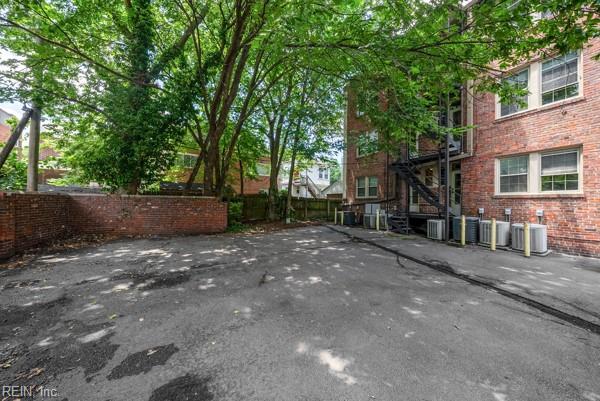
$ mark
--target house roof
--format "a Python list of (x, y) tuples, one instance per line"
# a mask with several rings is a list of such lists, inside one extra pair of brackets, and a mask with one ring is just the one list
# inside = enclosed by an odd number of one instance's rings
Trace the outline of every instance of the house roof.
[(8, 139), (10, 135), (11, 131), (10, 127), (6, 125), (2, 124), (0, 124), (0, 143), (5, 143)]
[(322, 188), (322, 193), (325, 194), (339, 194), (343, 193), (343, 187), (342, 182), (338, 180), (332, 183), (328, 186), (323, 189)]

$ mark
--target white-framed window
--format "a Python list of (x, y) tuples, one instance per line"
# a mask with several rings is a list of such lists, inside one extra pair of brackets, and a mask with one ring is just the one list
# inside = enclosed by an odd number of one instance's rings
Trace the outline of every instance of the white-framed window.
[(578, 52), (572, 52), (543, 62), (541, 68), (541, 93), (542, 105), (544, 105), (569, 98), (579, 96), (579, 59)]
[[(502, 103), (500, 106), (500, 115), (505, 116), (516, 113), (520, 111), (528, 109), (528, 95), (525, 95), (518, 98), (514, 101), (510, 103)], [(514, 74), (507, 78), (505, 78), (505, 81), (519, 89), (529, 89), (529, 68), (527, 68), (515, 74)]]
[(319, 179), (328, 179), (329, 174), (328, 173), (328, 168), (322, 167), (320, 167), (319, 170)]
[(579, 186), (580, 154), (579, 150), (567, 150), (557, 152), (541, 154), (541, 191), (546, 192), (550, 191), (554, 192), (561, 191), (579, 191)]
[(178, 164), (182, 167), (187, 168), (193, 168), (195, 165), (197, 159), (197, 155), (185, 154), (180, 154), (179, 156), (179, 160)]
[(505, 105), (501, 101), (500, 96), (496, 94), (496, 119), (508, 117), (554, 104), (566, 100), (583, 96), (582, 61), (582, 51), (575, 51), (567, 54), (531, 63), (526, 67), (511, 74), (506, 80), (512, 80), (518, 85), (528, 91), (528, 95), (521, 98), (521, 102), (508, 101)]
[(504, 158), (499, 160), (500, 170), (499, 178), (500, 182), (499, 191), (501, 193), (523, 193), (528, 191), (529, 162), (529, 158), (528, 154), (523, 156), (519, 156)]
[(270, 173), (271, 169), (269, 164), (263, 163), (257, 163), (256, 167), (257, 173), (260, 176), (270, 176)]
[(356, 180), (356, 194), (357, 198), (377, 197), (377, 191), (378, 181), (377, 177), (371, 176), (373, 177), (358, 177)]
[(357, 149), (357, 157), (361, 157), (369, 155), (377, 152), (378, 135), (376, 131), (372, 131), (367, 133), (362, 134), (359, 136), (356, 149)]
[(581, 148), (564, 149), (535, 152), (524, 155), (509, 156), (496, 159), (495, 194), (500, 195), (511, 195), (534, 194), (540, 195), (559, 194), (583, 194), (582, 153)]

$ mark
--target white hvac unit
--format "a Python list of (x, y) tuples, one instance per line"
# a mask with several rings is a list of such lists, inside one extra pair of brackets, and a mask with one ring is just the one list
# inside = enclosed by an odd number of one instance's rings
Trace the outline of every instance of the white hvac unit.
[(371, 229), (375, 229), (376, 227), (376, 218), (377, 218), (376, 214), (364, 214), (363, 217), (363, 227), (366, 228)]
[(371, 214), (375, 215), (378, 209), (379, 211), (380, 209), (380, 204), (376, 203), (367, 203), (369, 204), (365, 204), (365, 214)]
[[(496, 246), (509, 246), (510, 227), (510, 223), (503, 221), (496, 221)], [(491, 245), (491, 230), (492, 222), (489, 220), (484, 220), (479, 223), (480, 231), (480, 243), (487, 245)]]
[[(538, 253), (547, 253), (547, 226), (538, 224), (530, 224), (530, 246), (531, 252)], [(517, 223), (512, 225), (511, 231), (512, 241), (511, 249), (520, 250), (524, 250), (524, 224)]]
[[(377, 227), (376, 223), (377, 219), (377, 214), (364, 214), (363, 217), (363, 227), (365, 228), (372, 229), (376, 229)], [(379, 218), (380, 219), (379, 226), (380, 229), (386, 229), (387, 225), (386, 222), (386, 215), (384, 211), (380, 211)]]
[(427, 220), (427, 237), (431, 239), (437, 240), (441, 240), (440, 241), (445, 239), (445, 220)]

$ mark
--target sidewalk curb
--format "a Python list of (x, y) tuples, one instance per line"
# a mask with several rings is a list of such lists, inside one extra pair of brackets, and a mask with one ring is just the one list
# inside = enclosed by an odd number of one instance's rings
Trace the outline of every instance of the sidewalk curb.
[(357, 241), (373, 246), (411, 261), (462, 280), (474, 285), (487, 289), (548, 314), (560, 319), (573, 325), (586, 330), (595, 334), (600, 335), (600, 325), (579, 317), (560, 310), (527, 297), (520, 295), (499, 287), (492, 282), (467, 274), (461, 273), (456, 271), (448, 264), (439, 264), (428, 262), (406, 254), (394, 249), (380, 244), (374, 241), (360, 237), (333, 227), (330, 225), (323, 225), (329, 229), (346, 236), (351, 239)]

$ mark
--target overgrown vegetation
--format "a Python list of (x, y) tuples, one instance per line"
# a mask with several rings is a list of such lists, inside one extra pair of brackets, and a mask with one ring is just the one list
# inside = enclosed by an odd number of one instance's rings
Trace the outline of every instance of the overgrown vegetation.
[(242, 222), (243, 218), (243, 202), (237, 201), (229, 201), (228, 204), (228, 231), (238, 231), (243, 230), (244, 226)]
[(8, 158), (6, 162), (0, 171), (0, 190), (16, 191), (25, 189), (27, 181), (27, 163), (18, 157), (16, 153), (12, 153)]

